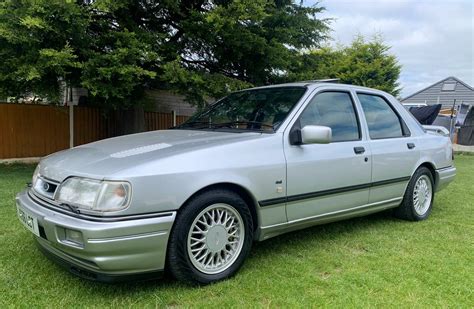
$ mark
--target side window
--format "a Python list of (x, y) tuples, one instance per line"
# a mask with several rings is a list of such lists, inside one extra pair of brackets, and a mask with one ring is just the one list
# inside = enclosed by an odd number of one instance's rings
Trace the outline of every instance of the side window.
[(314, 97), (300, 116), (300, 122), (301, 128), (307, 125), (314, 125), (327, 126), (332, 129), (332, 141), (335, 142), (360, 140), (360, 132), (357, 118), (352, 100), (348, 92), (323, 92), (318, 94)]
[(398, 116), (386, 100), (379, 96), (367, 94), (357, 94), (358, 97), (363, 109), (368, 126), (370, 138), (375, 139), (392, 138), (404, 136), (401, 122)]

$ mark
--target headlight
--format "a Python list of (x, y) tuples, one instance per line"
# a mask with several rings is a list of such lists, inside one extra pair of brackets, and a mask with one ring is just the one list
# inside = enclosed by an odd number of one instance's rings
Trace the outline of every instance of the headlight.
[(130, 184), (126, 182), (104, 181), (75, 177), (72, 177), (67, 179), (61, 184), (55, 197), (58, 202), (70, 204), (79, 208), (104, 212), (121, 210), (127, 207), (129, 203), (131, 191)]
[(38, 164), (33, 174), (32, 179), (32, 185), (34, 188), (34, 186), (39, 175), (40, 165)]

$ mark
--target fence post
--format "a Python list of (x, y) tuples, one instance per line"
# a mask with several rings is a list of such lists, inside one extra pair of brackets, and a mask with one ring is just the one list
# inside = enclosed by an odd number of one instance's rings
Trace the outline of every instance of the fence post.
[(177, 118), (176, 111), (174, 110), (171, 111), (172, 115), (173, 122), (173, 126), (174, 128), (177, 124)]
[(73, 102), (69, 102), (69, 142), (69, 147), (72, 148), (74, 147), (74, 107)]

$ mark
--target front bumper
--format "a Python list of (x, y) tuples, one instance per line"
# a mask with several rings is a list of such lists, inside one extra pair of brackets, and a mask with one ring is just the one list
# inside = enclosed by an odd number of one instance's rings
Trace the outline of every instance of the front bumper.
[(452, 182), (454, 179), (456, 175), (456, 169), (454, 166), (438, 169), (436, 171), (436, 191), (439, 191), (443, 189), (448, 186), (448, 184)]
[[(155, 275), (164, 269), (166, 257), (166, 252), (169, 234), (176, 216), (176, 212), (158, 213), (152, 217), (130, 219), (104, 222), (96, 221), (91, 221), (54, 211), (40, 204), (31, 198), (27, 189), (17, 195), (16, 200), (17, 205), (37, 219), (40, 236), (34, 236), (42, 251), (77, 275), (90, 279), (94, 279), (102, 281), (112, 281), (127, 278), (135, 278), (142, 275)], [(72, 230), (81, 233), (82, 241), (76, 242), (69, 241), (66, 236), (66, 230)]]

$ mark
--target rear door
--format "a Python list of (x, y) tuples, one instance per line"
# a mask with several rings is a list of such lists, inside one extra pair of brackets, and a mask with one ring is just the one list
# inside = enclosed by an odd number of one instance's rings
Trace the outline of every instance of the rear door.
[(415, 166), (419, 159), (420, 153), (417, 147), (417, 139), (411, 136), (409, 129), (391, 102), (385, 97), (378, 94), (367, 92), (357, 92), (357, 97), (362, 108), (368, 129), (372, 159), (372, 176), (369, 203), (376, 203), (391, 200), (401, 199)]
[(289, 221), (302, 220), (306, 218), (322, 216), (347, 210), (354, 207), (364, 205), (368, 203), (371, 174), (370, 151), (367, 139), (363, 136), (354, 98), (349, 91), (331, 90), (324, 90), (315, 94), (292, 126), (302, 128), (307, 125), (316, 125), (327, 126), (332, 129), (332, 142), (328, 144), (313, 144), (291, 145), (287, 137), (284, 142), (284, 147), (287, 164), (287, 216)]

